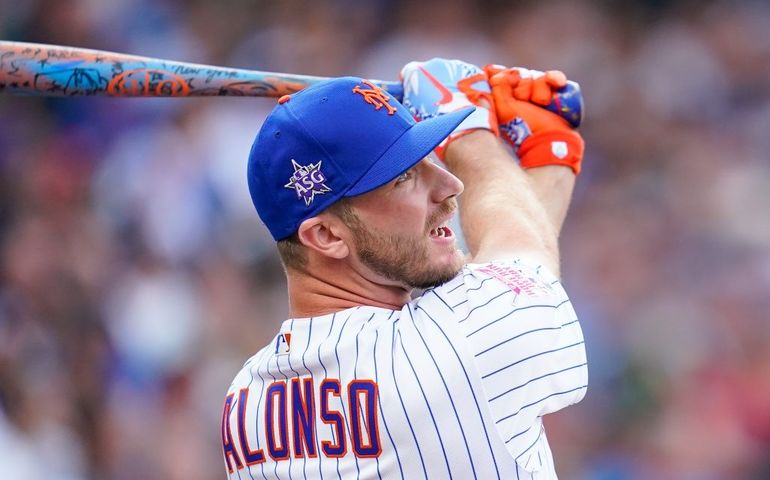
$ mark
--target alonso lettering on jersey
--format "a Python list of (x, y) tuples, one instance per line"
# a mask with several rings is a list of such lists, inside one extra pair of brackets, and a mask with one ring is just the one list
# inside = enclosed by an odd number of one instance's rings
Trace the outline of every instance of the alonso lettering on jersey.
[[(378, 458), (382, 451), (378, 427), (378, 385), (371, 379), (356, 379), (349, 382), (344, 389), (338, 379), (326, 378), (316, 388), (312, 377), (304, 377), (287, 380), (277, 380), (267, 386), (261, 397), (263, 404), (249, 407), (249, 401), (259, 401), (260, 397), (254, 398), (254, 392), (246, 388), (240, 389), (236, 402), (234, 393), (227, 396), (224, 407), (221, 435), (224, 455), (229, 472), (265, 462), (267, 457), (277, 461), (287, 460), (292, 456), (296, 458), (323, 456), (337, 458), (351, 453), (360, 458)], [(247, 438), (247, 413), (257, 407), (260, 439)], [(230, 419), (234, 412), (237, 426), (233, 431)]]

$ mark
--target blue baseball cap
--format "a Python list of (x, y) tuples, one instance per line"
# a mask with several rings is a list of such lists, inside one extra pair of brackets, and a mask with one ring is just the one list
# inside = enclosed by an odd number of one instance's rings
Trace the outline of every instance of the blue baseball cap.
[(364, 79), (353, 77), (343, 77), (324, 81), (291, 95), (282, 97), (265, 121), (254, 142), (249, 155), (247, 173), (250, 195), (260, 217), (276, 241), (292, 235), (303, 221), (320, 213), (341, 198), (364, 194), (391, 181), (425, 157), (461, 123), (474, 109), (468, 108), (415, 123), (409, 111), (390, 94)]

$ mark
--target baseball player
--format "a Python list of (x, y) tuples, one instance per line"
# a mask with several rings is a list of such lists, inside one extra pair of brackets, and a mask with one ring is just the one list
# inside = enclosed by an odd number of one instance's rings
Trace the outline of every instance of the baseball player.
[[(405, 92), (403, 105), (368, 81), (351, 77), (330, 80), (281, 99), (258, 133), (248, 160), (248, 184), (257, 212), (277, 242), (288, 280), (290, 315), (270, 343), (245, 363), (226, 393), (221, 431), (225, 469), (230, 479), (372, 478), (385, 479), (551, 479), (557, 477), (541, 417), (581, 400), (587, 387), (586, 358), (580, 324), (560, 281), (557, 239), (583, 153), (582, 138), (555, 114), (541, 108), (566, 81), (563, 74), (488, 66), (485, 70), (459, 61), (436, 59), (408, 64), (402, 71)], [(456, 235), (447, 224), (459, 205), (463, 232), (470, 251), (467, 259), (457, 248)], [(426, 158), (435, 148), (447, 170)], [(508, 142), (518, 156), (518, 163), (500, 139)], [(414, 289), (425, 290), (413, 299)]]

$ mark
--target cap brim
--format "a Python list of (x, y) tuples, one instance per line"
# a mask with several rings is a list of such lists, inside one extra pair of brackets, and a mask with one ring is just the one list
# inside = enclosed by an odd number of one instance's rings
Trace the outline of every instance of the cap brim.
[(430, 154), (433, 149), (438, 145), (467, 117), (474, 111), (476, 107), (468, 107), (463, 109), (416, 123), (395, 141), (359, 180), (345, 193), (346, 197), (361, 195), (377, 188), (389, 182)]

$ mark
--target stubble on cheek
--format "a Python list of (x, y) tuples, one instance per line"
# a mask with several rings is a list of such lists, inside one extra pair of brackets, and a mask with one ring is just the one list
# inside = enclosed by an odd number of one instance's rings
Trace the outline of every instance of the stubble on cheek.
[(457, 209), (457, 200), (452, 197), (443, 202), (426, 220), (424, 231), (414, 235), (395, 234), (368, 227), (356, 214), (349, 210), (344, 214), (343, 219), (353, 234), (358, 256), (362, 263), (383, 277), (402, 283), (408, 287), (425, 289), (443, 284), (455, 277), (461, 269), (464, 263), (462, 252), (456, 250), (451, 253), (452, 258), (448, 259), (443, 255), (438, 261), (431, 257), (429, 231), (442, 219), (452, 214)]
[(443, 262), (437, 265), (433, 265), (429, 247), (430, 241), (427, 236), (413, 237), (395, 235), (363, 229), (353, 228), (354, 236), (358, 250), (359, 259), (375, 272), (389, 279), (401, 282), (413, 288), (430, 288), (443, 284), (455, 277), (462, 266), (462, 256), (455, 250), (454, 255), (454, 261), (448, 264)]

